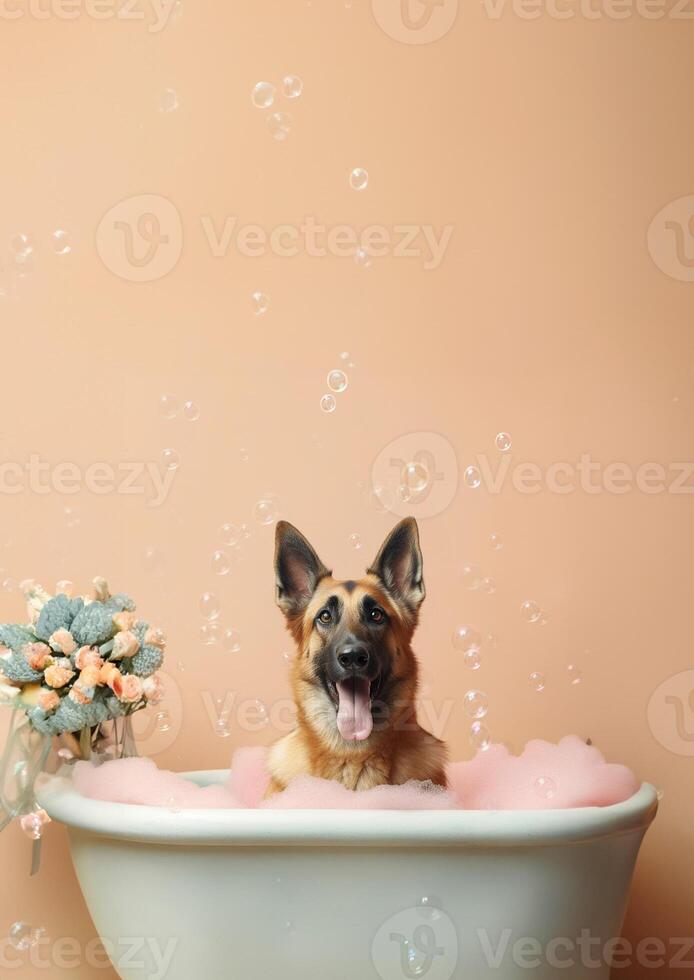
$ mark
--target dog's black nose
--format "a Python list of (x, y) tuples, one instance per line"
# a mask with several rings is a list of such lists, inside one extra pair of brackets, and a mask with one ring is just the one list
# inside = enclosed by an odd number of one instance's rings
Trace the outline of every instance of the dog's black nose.
[(368, 667), (370, 658), (368, 650), (365, 646), (358, 644), (353, 644), (343, 647), (338, 651), (337, 658), (339, 665), (346, 670), (364, 670)]

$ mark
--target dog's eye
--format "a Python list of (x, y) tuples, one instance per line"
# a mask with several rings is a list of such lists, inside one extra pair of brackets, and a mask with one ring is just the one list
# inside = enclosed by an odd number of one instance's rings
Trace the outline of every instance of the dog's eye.
[(379, 624), (383, 622), (385, 618), (384, 611), (377, 607), (375, 607), (369, 612), (369, 617), (372, 622)]
[(318, 619), (321, 623), (325, 624), (329, 624), (332, 620), (332, 615), (329, 609), (324, 609), (318, 614)]

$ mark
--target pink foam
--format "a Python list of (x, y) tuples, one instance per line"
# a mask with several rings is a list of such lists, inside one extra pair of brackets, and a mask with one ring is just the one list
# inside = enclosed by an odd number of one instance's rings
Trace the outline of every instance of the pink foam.
[(174, 773), (158, 769), (152, 759), (129, 759), (112, 761), (96, 766), (81, 761), (73, 767), (73, 781), (78, 791), (89, 798), (125, 803), (183, 808), (370, 809), (549, 809), (609, 805), (629, 798), (640, 785), (632, 772), (624, 766), (606, 763), (601, 753), (575, 736), (566, 736), (557, 745), (539, 740), (529, 741), (520, 756), (513, 756), (503, 745), (493, 745), (470, 760), (449, 765), (447, 791), (414, 781), (400, 786), (382, 786), (356, 793), (333, 781), (307, 776), (297, 777), (283, 792), (264, 799), (269, 780), (266, 765), (267, 750), (260, 748), (240, 749), (235, 753), (227, 783), (202, 788)]

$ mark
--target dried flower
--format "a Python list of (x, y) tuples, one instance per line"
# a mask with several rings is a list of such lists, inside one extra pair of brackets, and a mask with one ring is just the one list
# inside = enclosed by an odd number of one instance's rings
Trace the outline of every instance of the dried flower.
[(38, 702), (39, 707), (45, 712), (49, 712), (57, 708), (60, 702), (60, 698), (55, 690), (47, 689), (42, 689), (39, 695)]
[(48, 667), (44, 674), (45, 683), (52, 688), (60, 688), (64, 686), (71, 680), (74, 675), (74, 671), (54, 664)]
[(164, 698), (164, 686), (162, 681), (158, 674), (145, 678), (142, 683), (143, 695), (150, 704), (158, 704)]
[(122, 688), (119, 696), (120, 700), (129, 703), (133, 703), (142, 699), (143, 693), (143, 688), (141, 679), (133, 674), (127, 674), (122, 676)]
[(78, 651), (75, 657), (75, 666), (82, 671), (88, 667), (102, 668), (103, 663), (103, 659), (99, 654), (97, 650), (88, 646), (83, 646)]
[(25, 645), (22, 650), (22, 654), (29, 665), (33, 670), (43, 670), (52, 658), (52, 653), (50, 647), (46, 644), (42, 642), (36, 642)]
[(77, 645), (71, 633), (66, 628), (60, 628), (52, 633), (48, 641), (53, 650), (68, 656), (77, 649)]
[(125, 657), (131, 657), (136, 654), (140, 647), (140, 643), (134, 633), (126, 629), (117, 633), (113, 641), (113, 649), (111, 655), (111, 660), (121, 659)]

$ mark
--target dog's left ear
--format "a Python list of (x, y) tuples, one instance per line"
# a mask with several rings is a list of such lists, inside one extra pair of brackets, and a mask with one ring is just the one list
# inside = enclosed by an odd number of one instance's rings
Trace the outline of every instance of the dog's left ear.
[(390, 594), (414, 613), (418, 608), (425, 596), (425, 589), (423, 579), (423, 561), (419, 543), (418, 527), (414, 518), (406, 518), (396, 525), (384, 542), (368, 572), (377, 575), (381, 580)]

